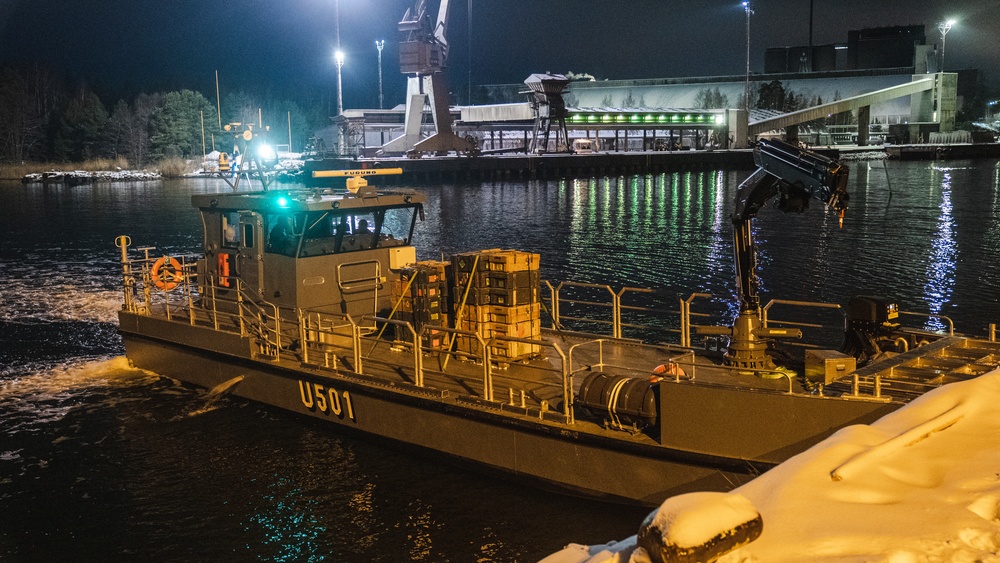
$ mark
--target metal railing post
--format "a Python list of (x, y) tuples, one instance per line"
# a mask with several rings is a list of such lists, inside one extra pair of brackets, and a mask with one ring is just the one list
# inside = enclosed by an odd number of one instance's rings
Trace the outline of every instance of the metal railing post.
[(679, 302), (680, 316), (680, 346), (690, 346), (690, 326), (688, 302), (684, 299), (678, 298)]
[(303, 363), (309, 363), (309, 343), (307, 339), (307, 330), (306, 321), (302, 314), (301, 308), (295, 308), (299, 330), (299, 334), (300, 348), (302, 352), (302, 359)]
[(550, 300), (551, 306), (549, 311), (552, 318), (552, 330), (558, 330), (560, 326), (559, 317), (559, 308), (558, 287), (553, 287), (548, 280), (542, 280), (542, 283), (546, 285), (550, 292)]
[(686, 299), (682, 300), (681, 339), (681, 346), (691, 347), (691, 316), (690, 307), (692, 301), (698, 298), (710, 299), (714, 296), (709, 293), (691, 293)]
[(422, 365), (422, 361), (421, 344), (422, 336), (427, 329), (427, 325), (421, 328), (420, 334), (415, 331), (411, 323), (407, 322), (405, 326), (410, 333), (413, 344), (414, 368), (414, 384), (419, 387), (424, 387), (424, 377)]
[(573, 424), (575, 420), (572, 397), (573, 391), (573, 377), (571, 372), (570, 372), (566, 354), (562, 351), (557, 342), (551, 342), (551, 348), (560, 356), (562, 367), (563, 395), (563, 404), (564, 406), (563, 413), (569, 424)]
[(361, 338), (361, 328), (350, 315), (347, 315), (347, 319), (350, 323), (352, 330), (352, 342), (354, 361), (355, 364), (354, 371), (359, 374), (363, 374), (362, 365)]
[(492, 374), (492, 362), (490, 348), (480, 335), (476, 332), (475, 337), (483, 351), (484, 379), (484, 400), (493, 401)]

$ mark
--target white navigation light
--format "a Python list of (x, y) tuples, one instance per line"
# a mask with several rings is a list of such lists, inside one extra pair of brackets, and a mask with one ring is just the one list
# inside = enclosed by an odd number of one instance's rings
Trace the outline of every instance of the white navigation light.
[(258, 149), (258, 155), (262, 160), (267, 161), (272, 161), (277, 160), (277, 156), (275, 150), (269, 145), (261, 145)]

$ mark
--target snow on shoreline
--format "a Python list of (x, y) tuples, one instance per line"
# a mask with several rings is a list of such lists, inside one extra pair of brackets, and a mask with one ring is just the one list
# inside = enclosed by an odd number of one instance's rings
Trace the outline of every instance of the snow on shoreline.
[(21, 181), (25, 184), (40, 183), (52, 183), (79, 184), (91, 183), (97, 181), (129, 181), (161, 179), (161, 173), (142, 170), (119, 170), (110, 171), (57, 171), (38, 173), (31, 173), (24, 176)]
[[(756, 563), (812, 561), (917, 563), (973, 561), (1000, 563), (1000, 369), (972, 380), (944, 385), (870, 425), (849, 426), (734, 491), (749, 500), (763, 518), (763, 533), (754, 541), (717, 559), (721, 563)], [(544, 563), (638, 563), (649, 560), (633, 538), (598, 546), (572, 545), (544, 559)]]

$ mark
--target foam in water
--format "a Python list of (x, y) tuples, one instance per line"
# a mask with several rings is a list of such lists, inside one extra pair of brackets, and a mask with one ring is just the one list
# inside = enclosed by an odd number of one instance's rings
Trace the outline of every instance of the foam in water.
[(0, 382), (0, 426), (9, 434), (60, 420), (68, 413), (86, 402), (81, 399), (89, 390), (108, 387), (113, 382), (133, 381), (155, 376), (149, 372), (131, 367), (124, 355), (115, 358), (91, 359), (71, 359), (57, 366), (22, 377)]
[(47, 276), (44, 281), (36, 278), (0, 278), (0, 283), (5, 289), (0, 295), (0, 320), (13, 321), (27, 318), (41, 320), (70, 320), (112, 323), (117, 322), (117, 312), (121, 308), (122, 298), (121, 291), (97, 285), (93, 279), (71, 283), (64, 276)]

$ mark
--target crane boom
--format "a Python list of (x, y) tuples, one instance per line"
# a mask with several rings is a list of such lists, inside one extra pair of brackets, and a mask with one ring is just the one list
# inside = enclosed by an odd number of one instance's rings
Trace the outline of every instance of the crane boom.
[(846, 166), (816, 153), (779, 141), (760, 141), (753, 152), (758, 169), (738, 187), (732, 220), (734, 224), (734, 255), (740, 304), (740, 312), (734, 324), (729, 348), (725, 357), (728, 365), (760, 373), (775, 373), (778, 369), (766, 352), (767, 338), (802, 336), (799, 330), (771, 330), (761, 326), (760, 302), (757, 290), (759, 283), (755, 245), (751, 228), (751, 221), (759, 210), (773, 197), (780, 196), (778, 208), (786, 212), (801, 212), (807, 208), (810, 199), (817, 199), (839, 212), (841, 224), (849, 199), (846, 189), (849, 170)]

